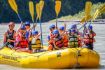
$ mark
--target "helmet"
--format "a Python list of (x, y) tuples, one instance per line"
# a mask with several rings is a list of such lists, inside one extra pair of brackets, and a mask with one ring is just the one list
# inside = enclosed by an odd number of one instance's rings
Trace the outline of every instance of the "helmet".
[(71, 27), (71, 29), (76, 28), (77, 28), (77, 25), (75, 24), (74, 23)]
[(10, 22), (8, 25), (8, 26), (13, 25), (11, 26), (15, 26), (14, 22)]
[(37, 35), (38, 33), (38, 31), (34, 31), (36, 30), (32, 31), (32, 35)]
[(49, 29), (54, 28), (55, 28), (55, 25), (50, 25)]
[(63, 26), (62, 26), (58, 29), (63, 30), (66, 28)]
[(92, 30), (94, 28), (92, 27), (94, 26), (90, 25), (89, 24), (88, 29)]
[(58, 30), (54, 30), (53, 33), (54, 34), (59, 34), (59, 31)]
[(30, 26), (30, 22), (26, 21), (28, 22), (25, 22), (25, 26)]
[(75, 34), (76, 31), (72, 29), (71, 28), (71, 32), (74, 32)]
[(25, 30), (25, 28), (26, 30), (25, 25), (23, 25), (19, 28), (22, 30)]

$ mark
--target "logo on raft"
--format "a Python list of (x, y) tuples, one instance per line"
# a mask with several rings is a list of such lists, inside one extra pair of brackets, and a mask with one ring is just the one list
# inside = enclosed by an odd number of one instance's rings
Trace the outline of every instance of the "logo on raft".
[(13, 60), (19, 62), (18, 59), (21, 57), (17, 57), (9, 56), (1, 54), (0, 55), (1, 57), (5, 59), (8, 59)]

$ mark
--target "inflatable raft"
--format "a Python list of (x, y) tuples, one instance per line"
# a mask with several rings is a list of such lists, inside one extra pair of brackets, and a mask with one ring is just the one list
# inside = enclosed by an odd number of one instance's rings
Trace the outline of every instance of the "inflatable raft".
[(29, 54), (31, 53), (22, 52), (18, 52), (5, 47), (6, 48), (1, 49), (0, 52), (0, 64), (7, 64), (15, 66), (23, 67), (28, 68), (52, 68), (56, 69), (61, 68), (72, 68), (76, 67), (87, 68), (94, 68), (99, 67), (99, 63), (100, 59), (99, 54), (97, 54), (97, 52), (90, 50), (86, 48), (69, 48), (61, 50), (49, 51), (37, 53)]

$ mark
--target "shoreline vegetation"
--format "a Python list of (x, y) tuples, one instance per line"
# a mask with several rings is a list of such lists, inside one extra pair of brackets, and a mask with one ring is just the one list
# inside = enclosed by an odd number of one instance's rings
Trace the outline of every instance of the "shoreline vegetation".
[[(83, 18), (85, 14), (84, 10), (83, 10), (78, 13), (72, 16), (73, 15), (70, 15), (58, 18), (58, 21), (62, 22), (66, 21), (64, 22), (78, 22)], [(104, 5), (105, 3), (102, 3), (100, 2), (96, 4), (93, 4), (91, 12), (92, 17), (93, 16), (95, 11), (100, 7)], [(102, 24), (104, 20), (105, 21), (104, 15), (105, 15), (105, 14), (100, 15), (94, 22), (98, 22), (99, 20), (100, 24), (102, 21)], [(55, 22), (57, 20), (55, 19), (50, 21), (48, 22)]]

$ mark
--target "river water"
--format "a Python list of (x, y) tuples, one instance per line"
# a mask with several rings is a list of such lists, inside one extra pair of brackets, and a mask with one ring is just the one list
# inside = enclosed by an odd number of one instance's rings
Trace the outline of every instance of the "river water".
[[(105, 70), (105, 24), (93, 24), (94, 30), (96, 32), (97, 36), (94, 38), (96, 38), (96, 42), (94, 44), (94, 50), (95, 50), (99, 53), (101, 58), (100, 59), (100, 68), (97, 69), (101, 70), (99, 69), (104, 69)], [(44, 45), (47, 45), (47, 39), (46, 39), (49, 32), (49, 27), (51, 24), (55, 24), (55, 22), (51, 22), (53, 23), (49, 22), (47, 23), (42, 24), (43, 34), (43, 39)], [(0, 70), (8, 70), (6, 69), (11, 70), (36, 70), (34, 69), (27, 69), (16, 67), (15, 67), (8, 65), (4, 65), (0, 64)], [(2, 24), (0, 26), (0, 46), (2, 46), (3, 35), (5, 31), (6, 33), (7, 28), (8, 30), (8, 25), (4, 24), (6, 25)], [(68, 29), (73, 22), (72, 23), (70, 22), (66, 22), (67, 26)], [(16, 31), (20, 25), (21, 24), (16, 24), (15, 29)], [(41, 31), (40, 30), (39, 26), (40, 28), (39, 23), (36, 28), (36, 30), (37, 30)], [(63, 25), (63, 23), (61, 22), (59, 22), (58, 25), (59, 26)], [(82, 25), (78, 25), (78, 29), (80, 26)]]

